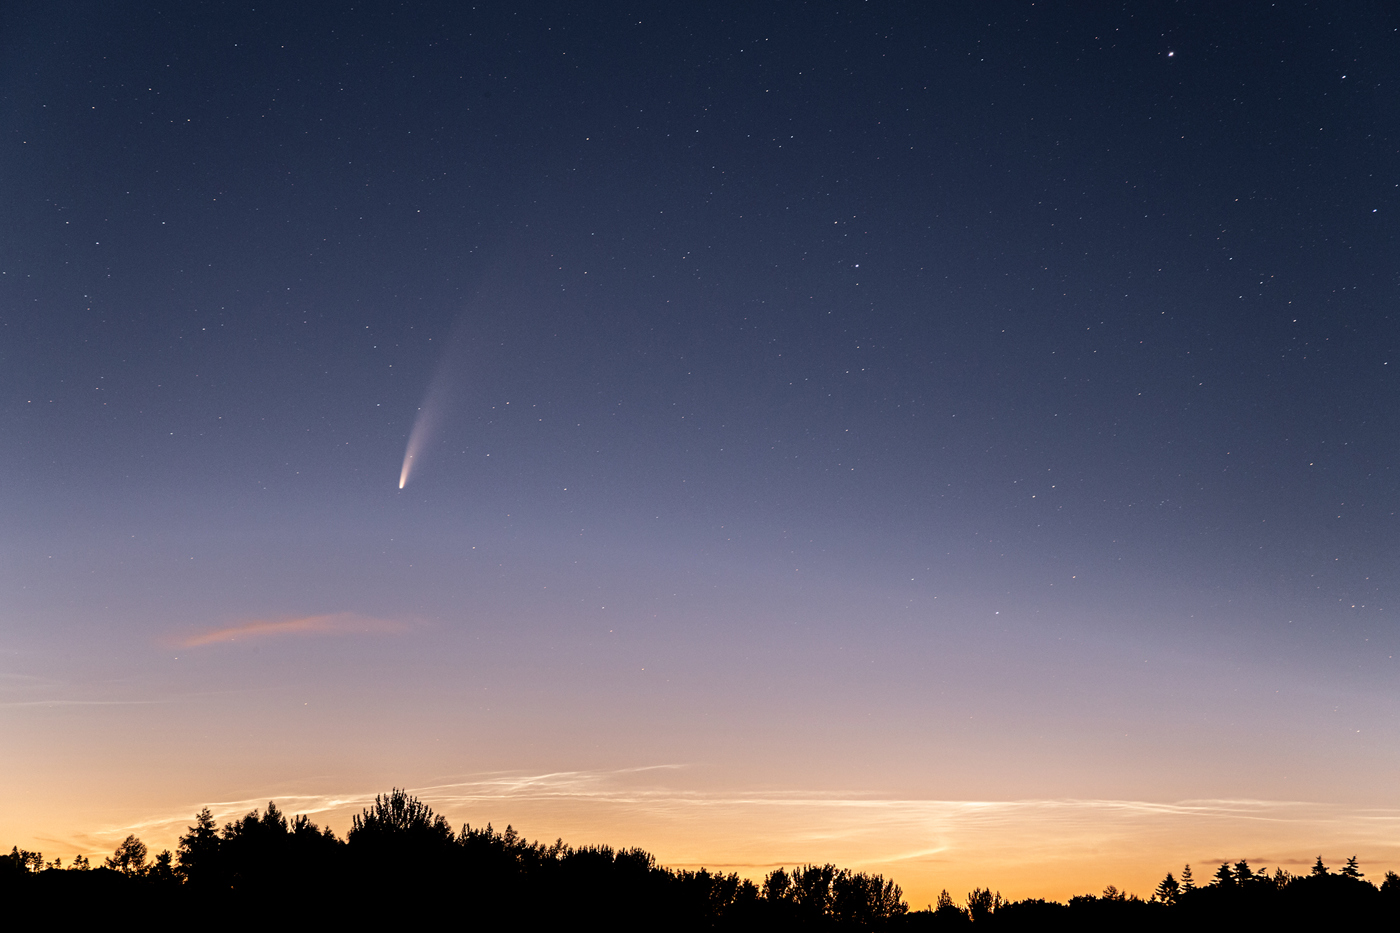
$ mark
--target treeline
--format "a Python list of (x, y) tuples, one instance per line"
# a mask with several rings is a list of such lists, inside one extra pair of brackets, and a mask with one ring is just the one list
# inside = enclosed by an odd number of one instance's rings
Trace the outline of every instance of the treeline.
[(584, 922), (618, 929), (715, 930), (1190, 930), (1265, 927), (1284, 929), (1400, 926), (1400, 877), (1388, 872), (1379, 888), (1365, 879), (1354, 858), (1334, 874), (1319, 860), (1307, 876), (1255, 871), (1245, 862), (1222, 865), (1208, 883), (1196, 886), (1188, 866), (1180, 879), (1169, 873), (1147, 901), (1112, 888), (1061, 903), (1039, 900), (1008, 901), (989, 889), (975, 889), (959, 904), (945, 890), (934, 905), (911, 912), (894, 881), (827, 865), (774, 870), (758, 885), (733, 873), (666, 869), (644, 850), (527, 842), (514, 831), (465, 826), (457, 833), (424, 803), (397, 789), (356, 815), (344, 840), (302, 815), (289, 819), (273, 804), (219, 827), (207, 808), (198, 814), (174, 851), (154, 856), (132, 835), (98, 868), (79, 857), (69, 865), (17, 848), (0, 860), (0, 897), (7, 906), (42, 905), (57, 920), (130, 916), (133, 921), (190, 923), (216, 928), (247, 925), (450, 923), (454, 928), (504, 924), (531, 929)]
[(459, 833), (422, 802), (397, 789), (357, 814), (344, 840), (302, 815), (289, 819), (273, 804), (219, 827), (207, 808), (198, 814), (173, 853), (163, 851), (150, 860), (147, 847), (132, 835), (99, 867), (45, 863), (41, 854), (14, 850), (8, 859), (0, 858), (0, 898), (9, 905), (35, 900), (94, 917), (126, 912), (159, 921), (199, 916), (205, 924), (239, 926), (250, 922), (392, 924), (447, 921), (458, 927), (506, 924), (527, 929), (586, 921), (621, 929), (711, 930), (880, 929), (907, 911), (899, 886), (883, 878), (824, 865), (770, 872), (761, 887), (735, 874), (664, 869), (644, 850), (527, 842), (514, 831), (464, 826)]

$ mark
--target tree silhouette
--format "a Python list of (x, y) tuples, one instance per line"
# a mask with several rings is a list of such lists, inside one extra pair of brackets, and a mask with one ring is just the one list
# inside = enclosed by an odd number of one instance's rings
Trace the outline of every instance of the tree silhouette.
[(43, 866), (42, 852), (32, 852), (28, 850), (21, 850), (17, 847), (13, 847), (8, 859), (16, 869), (26, 872), (39, 872)]
[(837, 871), (834, 865), (826, 864), (821, 866), (808, 865), (794, 870), (788, 897), (798, 908), (801, 913), (809, 917), (819, 917), (827, 915), (830, 911), (831, 885)]
[(420, 843), (451, 843), (454, 839), (453, 831), (444, 818), (434, 814), (430, 807), (401, 789), (394, 788), (388, 796), (377, 796), (372, 806), (364, 809), (361, 814), (354, 816), (347, 838), (351, 844), (363, 844), (386, 839), (411, 840)]
[[(109, 916), (176, 917), (195, 905), (232, 924), (347, 925), (394, 929), (437, 924), (455, 906), (467, 925), (489, 927), (651, 929), (694, 931), (946, 931), (982, 924), (1006, 932), (1037, 930), (1391, 929), (1400, 915), (1400, 875), (1388, 871), (1379, 886), (1364, 879), (1355, 855), (1335, 874), (1319, 858), (1308, 876), (1251, 868), (1246, 860), (1221, 864), (1208, 885), (1196, 889), (1188, 864), (1178, 878), (1168, 872), (1148, 902), (1108, 885), (1101, 894), (1072, 897), (1067, 904), (1035, 899), (1009, 902), (991, 888), (974, 888), (961, 908), (944, 889), (929, 909), (910, 914), (894, 881), (826, 864), (774, 869), (757, 885), (732, 873), (667, 869), (645, 850), (529, 842), (509, 826), (502, 832), (465, 826), (458, 835), (424, 803), (396, 788), (355, 817), (347, 843), (301, 814), (290, 818), (272, 802), (218, 828), (208, 808), (197, 814), (174, 855), (164, 850), (151, 863), (142, 840), (129, 835), (97, 872), (65, 871), (59, 859), (45, 865), (40, 853), (17, 849), (0, 858), (0, 896), (14, 914), (17, 905), (87, 903)], [(70, 867), (86, 868), (81, 856)]]
[(181, 880), (173, 863), (172, 853), (168, 850), (162, 850), (157, 856), (155, 860), (145, 873), (146, 877), (153, 883), (167, 885), (179, 884)]
[(931, 912), (931, 920), (937, 924), (937, 929), (955, 928), (966, 924), (971, 921), (968, 913), (956, 904), (946, 888), (939, 893)]
[(843, 869), (837, 872), (831, 884), (830, 912), (836, 923), (862, 928), (875, 926), (907, 912), (900, 887), (892, 881), (886, 881), (882, 876), (856, 873)]
[(967, 911), (974, 922), (984, 921), (990, 918), (1004, 903), (999, 892), (993, 893), (991, 889), (976, 888), (967, 895)]
[(128, 835), (117, 847), (113, 855), (105, 860), (104, 866), (128, 876), (140, 875), (144, 873), (146, 869), (147, 847), (134, 835)]
[(214, 876), (218, 873), (219, 837), (215, 821), (209, 809), (205, 807), (195, 816), (195, 825), (188, 827), (187, 833), (180, 838), (177, 849), (178, 872), (187, 880), (197, 884), (213, 881)]
[(777, 868), (766, 876), (763, 883), (762, 890), (764, 899), (770, 902), (778, 902), (786, 900), (788, 891), (791, 885), (791, 878), (783, 868)]

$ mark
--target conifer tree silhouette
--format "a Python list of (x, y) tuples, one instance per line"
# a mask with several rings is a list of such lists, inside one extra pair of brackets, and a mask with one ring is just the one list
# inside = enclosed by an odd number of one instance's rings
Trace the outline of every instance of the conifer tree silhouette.
[(216, 872), (220, 840), (215, 821), (210, 810), (206, 806), (195, 816), (195, 825), (188, 827), (187, 833), (179, 839), (177, 850), (177, 871), (188, 881), (198, 884), (211, 881)]

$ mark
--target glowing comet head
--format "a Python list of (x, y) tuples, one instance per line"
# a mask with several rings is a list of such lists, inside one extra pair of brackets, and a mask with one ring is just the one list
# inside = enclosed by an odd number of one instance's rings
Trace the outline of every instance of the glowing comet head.
[(460, 324), (430, 384), (410, 432), (401, 469), (398, 488), (403, 490), (410, 479), (413, 468), (450, 406), (454, 369), (452, 365), (454, 358), (459, 359), (463, 351), (463, 338)]
[(404, 489), (410, 477), (415, 458), (422, 447), (429, 432), (431, 418), (426, 417), (428, 406), (420, 411), (410, 435), (401, 470), (398, 489)]
[[(422, 449), (438, 420), (438, 415), (444, 407), (442, 396), (446, 393), (436, 384), (429, 391), (428, 395), (419, 411), (410, 434), (401, 469), (398, 489), (404, 489), (410, 477), (415, 458)], [(441, 378), (435, 383), (441, 383)]]

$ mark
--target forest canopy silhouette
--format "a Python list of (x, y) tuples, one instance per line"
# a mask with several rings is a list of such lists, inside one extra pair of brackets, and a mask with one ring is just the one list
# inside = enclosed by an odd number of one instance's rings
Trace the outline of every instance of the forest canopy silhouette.
[(1400, 922), (1400, 876), (1387, 871), (1379, 886), (1366, 879), (1355, 856), (1334, 872), (1319, 857), (1306, 875), (1252, 868), (1246, 861), (1223, 863), (1198, 885), (1188, 864), (1178, 876), (1169, 871), (1148, 898), (1108, 889), (1058, 902), (1035, 899), (1011, 901), (988, 888), (977, 888), (958, 902), (945, 889), (934, 904), (911, 911), (894, 881), (828, 864), (774, 869), (759, 884), (732, 873), (668, 869), (645, 850), (528, 842), (511, 829), (462, 827), (459, 832), (417, 798), (397, 788), (355, 815), (344, 840), (303, 814), (289, 818), (272, 802), (220, 827), (207, 807), (199, 812), (173, 852), (152, 853), (132, 834), (98, 867), (80, 855), (68, 864), (16, 847), (0, 859), (0, 895), (8, 906), (45, 905), (70, 919), (126, 916), (138, 921), (202, 917), (205, 927), (249, 923), (394, 923), (459, 920), (469, 926), (497, 923), (533, 929), (587, 921), (619, 929), (718, 930), (1045, 930), (1188, 930), (1260, 927), (1283, 929), (1360, 927)]

